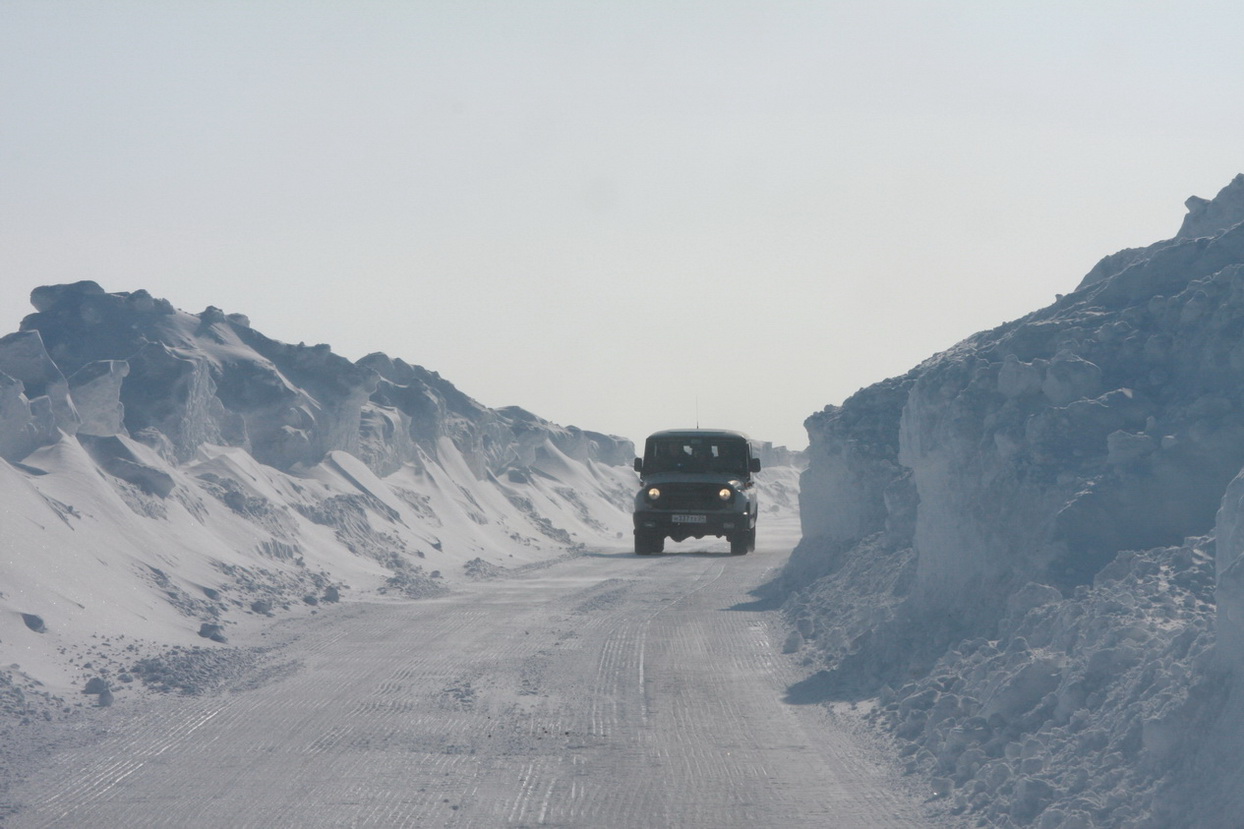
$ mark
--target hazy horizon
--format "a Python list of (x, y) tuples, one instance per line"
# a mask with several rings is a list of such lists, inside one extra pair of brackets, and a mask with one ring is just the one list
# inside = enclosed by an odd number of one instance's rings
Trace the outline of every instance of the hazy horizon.
[(325, 342), (350, 360), (378, 350), (436, 371), (487, 406), (519, 405), (553, 421), (641, 440), (648, 431), (701, 421), (797, 448), (806, 445), (803, 418), (972, 334), (1049, 304), (1107, 254), (1174, 236), (1190, 195), (1211, 198), (1240, 171), (1241, 76), (1233, 47), (1244, 9), (1223, 3), (990, 4), (978, 2), (781, 3), (201, 3), (197, 2), (77, 4), (0, 0), (0, 335), (16, 331), (35, 286), (92, 279), (109, 291), (147, 290), (192, 313), (211, 305), (249, 316), (256, 329), (283, 342)]

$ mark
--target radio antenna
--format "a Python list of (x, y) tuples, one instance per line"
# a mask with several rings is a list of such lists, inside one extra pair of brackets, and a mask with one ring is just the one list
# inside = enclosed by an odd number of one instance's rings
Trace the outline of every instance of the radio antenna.
[(700, 427), (699, 412), (698, 395), (696, 395), (695, 400), (695, 415), (696, 429), (698, 430)]

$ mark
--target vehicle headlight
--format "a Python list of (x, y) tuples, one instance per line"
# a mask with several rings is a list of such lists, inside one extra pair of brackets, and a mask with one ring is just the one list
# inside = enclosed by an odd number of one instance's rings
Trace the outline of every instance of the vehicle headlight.
[(646, 495), (648, 499), (654, 501), (659, 499), (661, 495), (661, 490), (657, 487), (651, 487), (647, 490)]
[(728, 487), (722, 487), (718, 493), (718, 497), (723, 501), (728, 501), (734, 496), (734, 491)]

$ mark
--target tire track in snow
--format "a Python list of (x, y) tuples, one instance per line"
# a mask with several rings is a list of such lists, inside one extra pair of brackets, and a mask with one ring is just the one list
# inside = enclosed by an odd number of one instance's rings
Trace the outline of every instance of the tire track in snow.
[(126, 722), (90, 746), (62, 753), (14, 794), (28, 807), (9, 821), (11, 826), (424, 826), (721, 827), (751, 825), (870, 827), (922, 827), (919, 810), (865, 763), (865, 755), (816, 710), (783, 705), (779, 697), (789, 682), (760, 613), (727, 609), (747, 599), (770, 565), (760, 553), (748, 557), (587, 555), (509, 579), (473, 584), (458, 594), (421, 602), (347, 606), (324, 612), (298, 631), (286, 650), (304, 669), (253, 691), (208, 698), (164, 701), (148, 716)]

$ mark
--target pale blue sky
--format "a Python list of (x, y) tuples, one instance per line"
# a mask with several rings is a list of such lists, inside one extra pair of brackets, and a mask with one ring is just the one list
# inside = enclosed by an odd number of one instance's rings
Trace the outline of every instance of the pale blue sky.
[(377, 350), (433, 369), (488, 406), (520, 405), (554, 421), (629, 436), (700, 421), (802, 448), (804, 417), (977, 331), (1030, 312), (1070, 290), (1102, 255), (1174, 235), (1189, 195), (1211, 197), (1244, 167), (1244, 6), (1234, 2), (875, 2), (542, 2), (177, 2), (0, 2), (0, 334), (17, 330), (33, 286), (91, 278), (110, 291), (146, 290), (194, 313), (209, 305), (247, 314), (258, 331), (288, 342), (327, 343), (351, 360)]

